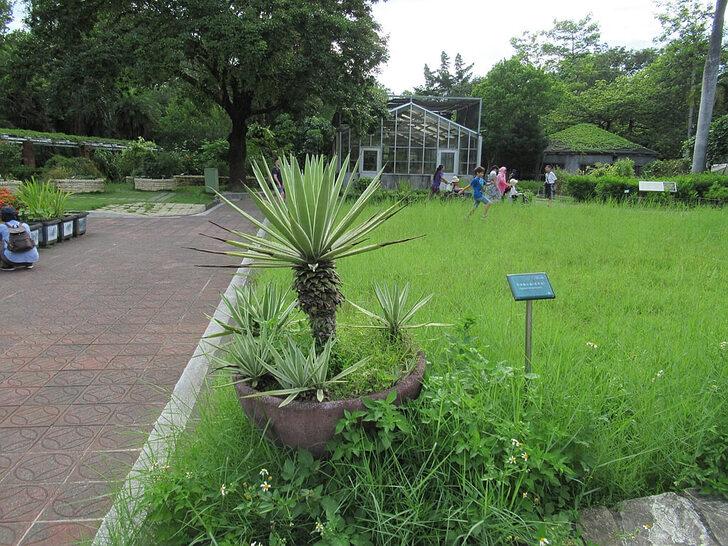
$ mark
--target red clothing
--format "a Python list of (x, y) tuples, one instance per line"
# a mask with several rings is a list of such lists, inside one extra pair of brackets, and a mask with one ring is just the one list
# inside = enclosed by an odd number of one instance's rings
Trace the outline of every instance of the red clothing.
[(497, 176), (497, 187), (501, 194), (505, 192), (508, 187), (508, 184), (506, 178), (506, 168), (501, 168)]

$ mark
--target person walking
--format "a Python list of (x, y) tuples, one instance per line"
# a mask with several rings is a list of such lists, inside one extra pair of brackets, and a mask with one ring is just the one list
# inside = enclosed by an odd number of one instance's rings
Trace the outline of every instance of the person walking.
[(557, 181), (557, 177), (553, 170), (551, 165), (546, 165), (545, 168), (545, 185), (544, 183), (545, 196), (548, 200), (548, 205), (550, 208), (555, 192), (555, 185)]
[(281, 198), (285, 199), (285, 193), (280, 166), (280, 160), (276, 159), (271, 175), (277, 190)]
[(497, 187), (500, 193), (501, 197), (505, 195), (509, 188), (507, 180), (507, 170), (505, 166), (502, 166), (499, 170), (497, 177)]
[(440, 185), (443, 180), (444, 170), (444, 165), (439, 165), (434, 173), (433, 178), (431, 184), (431, 196), (438, 194), (440, 190)]

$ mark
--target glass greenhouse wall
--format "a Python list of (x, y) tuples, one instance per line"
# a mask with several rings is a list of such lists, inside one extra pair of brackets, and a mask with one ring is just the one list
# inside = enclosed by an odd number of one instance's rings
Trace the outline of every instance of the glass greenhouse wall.
[[(417, 98), (407, 98), (408, 102), (396, 105), (391, 102), (388, 116), (380, 120), (378, 129), (367, 135), (359, 136), (344, 126), (338, 131), (336, 146), (341, 168), (352, 174), (359, 160), (358, 174), (371, 177), (383, 168), (382, 180), (385, 187), (395, 187), (401, 180), (407, 180), (415, 187), (427, 187), (438, 164), (444, 165), (446, 176), (467, 177), (480, 164), (482, 141), (479, 133), (480, 99), (449, 99), (433, 98), (428, 100), (439, 107), (439, 113), (422, 106), (429, 103), (424, 97), (421, 105)], [(476, 115), (469, 115), (472, 128), (461, 124), (454, 119), (465, 118), (455, 107), (464, 105), (471, 110), (477, 106)], [(348, 154), (350, 158), (348, 165), (341, 164)], [(449, 103), (451, 109), (442, 110)]]

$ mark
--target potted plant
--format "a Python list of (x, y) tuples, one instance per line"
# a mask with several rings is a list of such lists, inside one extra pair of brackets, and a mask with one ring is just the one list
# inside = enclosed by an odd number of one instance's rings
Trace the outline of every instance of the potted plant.
[(68, 194), (57, 189), (50, 183), (39, 183), (32, 179), (21, 186), (18, 191), (17, 196), (20, 213), (29, 223), (40, 223), (39, 244), (43, 247), (52, 245), (60, 240), (60, 224), (65, 213)]
[[(363, 221), (357, 220), (380, 185), (379, 176), (375, 177), (353, 204), (348, 207), (344, 172), (336, 173), (336, 159), (326, 163), (322, 157), (307, 159), (303, 171), (295, 159), (283, 160), (281, 168), (285, 189), (285, 199), (274, 191), (269, 170), (266, 178), (256, 164), (254, 170), (262, 194), (250, 193), (267, 222), (262, 222), (221, 195), (223, 201), (267, 234), (267, 238), (230, 231), (237, 238), (225, 241), (237, 249), (228, 251), (205, 251), (252, 259), (251, 266), (261, 268), (289, 268), (293, 270), (296, 305), (306, 316), (310, 332), (310, 343), (293, 342), (285, 333), (281, 342), (280, 318), (269, 311), (274, 308), (285, 308), (284, 304), (263, 306), (251, 301), (252, 295), (227, 304), (236, 327), (225, 331), (233, 334), (234, 351), (228, 351), (227, 367), (234, 367), (236, 384), (241, 404), (248, 417), (286, 445), (305, 448), (319, 456), (324, 454), (326, 442), (333, 436), (336, 424), (346, 411), (363, 407), (362, 397), (340, 400), (326, 400), (329, 387), (345, 380), (352, 373), (366, 364), (366, 357), (335, 374), (332, 364), (332, 349), (336, 341), (336, 311), (344, 300), (335, 264), (336, 260), (411, 240), (415, 237), (380, 243), (367, 243), (367, 239), (374, 230), (402, 209), (404, 205), (399, 201)], [(398, 402), (419, 396), (425, 365), (424, 355), (415, 351), (412, 355), (415, 366), (391, 388), (363, 396), (378, 398), (394, 397)], [(275, 324), (278, 335), (270, 332), (271, 324)], [(425, 303), (417, 303), (410, 316)], [(269, 313), (255, 313), (264, 306)], [(249, 348), (241, 356), (241, 347)]]
[(74, 214), (73, 229), (73, 236), (78, 237), (85, 234), (87, 227), (87, 222), (88, 212), (77, 212)]

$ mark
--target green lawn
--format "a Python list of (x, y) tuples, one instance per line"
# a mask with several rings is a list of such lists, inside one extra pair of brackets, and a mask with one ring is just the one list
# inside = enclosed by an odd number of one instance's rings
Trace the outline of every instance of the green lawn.
[[(271, 446), (249, 427), (230, 388), (217, 389), (202, 403), (202, 420), (196, 431), (185, 435), (167, 470), (153, 472), (147, 499), (154, 523), (145, 531), (166, 544), (187, 544), (196, 536), (206, 543), (232, 544), (253, 542), (311, 544), (322, 538), (322, 544), (357, 543), (352, 537), (364, 536), (376, 544), (536, 544), (546, 536), (553, 545), (574, 543), (572, 522), (582, 507), (702, 484), (727, 493), (725, 451), (728, 440), (728, 346), (725, 288), (728, 284), (728, 226), (725, 211), (713, 209), (640, 209), (597, 204), (524, 206), (505, 203), (493, 207), (487, 220), (466, 217), (469, 200), (417, 202), (376, 232), (379, 240), (424, 234), (426, 238), (339, 262), (345, 297), (372, 308), (374, 282), (411, 282), (416, 295), (435, 293), (433, 301), (420, 312), (420, 319), (471, 325), (469, 329), (416, 331), (415, 340), (427, 353), (430, 364), (423, 396), (403, 412), (379, 407), (372, 415), (381, 432), (365, 441), (352, 423), (339, 445), (338, 459), (314, 467), (303, 457)], [(522, 388), (524, 304), (513, 302), (505, 277), (509, 273), (548, 271), (558, 298), (534, 303), (534, 380)], [(271, 495), (258, 490), (260, 467), (273, 474)], [(290, 283), (290, 271), (265, 272), (260, 279)], [(339, 323), (362, 322), (346, 304), (339, 314)], [(323, 536), (317, 530), (317, 521), (326, 527)], [(223, 483), (230, 494), (219, 495)]]
[(128, 183), (106, 183), (107, 191), (99, 193), (79, 194), (73, 194), (68, 198), (67, 206), (69, 210), (94, 210), (108, 205), (144, 202), (160, 202), (194, 204), (207, 204), (213, 200), (213, 195), (205, 193), (205, 186), (184, 186), (173, 192), (147, 192), (134, 190), (132, 185)]

